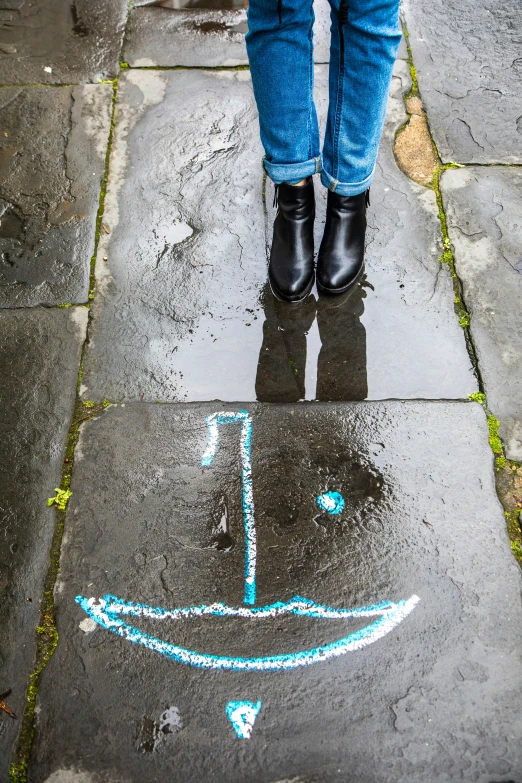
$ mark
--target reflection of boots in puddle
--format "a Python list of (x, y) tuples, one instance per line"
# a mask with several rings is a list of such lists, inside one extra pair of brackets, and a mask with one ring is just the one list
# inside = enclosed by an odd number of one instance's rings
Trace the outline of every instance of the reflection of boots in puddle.
[(367, 295), (360, 283), (343, 297), (320, 297), (317, 306), (317, 320), (322, 345), (318, 359), (316, 400), (325, 401), (344, 401), (365, 400), (368, 395), (366, 360), (366, 331), (360, 319), (364, 311), (363, 300)]
[(279, 302), (272, 294), (267, 284), (263, 290), (261, 300), (265, 313), (265, 322), (263, 328), (263, 341), (259, 358), (256, 380), (256, 399), (263, 402), (295, 402), (305, 397), (306, 336), (315, 318), (316, 300), (312, 295), (298, 305)]

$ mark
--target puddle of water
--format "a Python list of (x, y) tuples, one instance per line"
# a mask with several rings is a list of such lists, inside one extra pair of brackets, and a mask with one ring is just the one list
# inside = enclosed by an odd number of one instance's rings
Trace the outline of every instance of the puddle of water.
[(346, 296), (333, 299), (316, 298), (313, 294), (299, 307), (293, 308), (276, 301), (266, 286), (262, 298), (265, 314), (265, 320), (256, 378), (256, 399), (265, 402), (292, 402), (304, 399), (314, 399), (322, 401), (344, 401), (365, 400), (368, 395), (366, 364), (366, 331), (361, 321), (366, 293), (364, 281)]
[(256, 308), (237, 308), (224, 319), (221, 313), (203, 314), (185, 339), (176, 346), (176, 377), (179, 399), (202, 400), (219, 398), (225, 400), (244, 399), (265, 402), (296, 402), (300, 400), (345, 401), (365, 400), (368, 396), (366, 330), (363, 323), (364, 303), (367, 293), (366, 283), (364, 279), (346, 298), (327, 300), (312, 295), (298, 307), (278, 302), (272, 295), (268, 284), (263, 287)]

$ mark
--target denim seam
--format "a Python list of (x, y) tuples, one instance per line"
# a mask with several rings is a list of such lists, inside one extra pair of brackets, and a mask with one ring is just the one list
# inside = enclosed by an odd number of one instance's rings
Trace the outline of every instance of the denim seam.
[(338, 10), (338, 30), (340, 50), (339, 61), (339, 72), (337, 89), (338, 91), (334, 129), (333, 159), (334, 167), (334, 174), (338, 175), (339, 157), (339, 151), (338, 151), (343, 101), (344, 69), (345, 58), (344, 55), (344, 32), (342, 29), (342, 22), (340, 16), (340, 7)]
[[(309, 111), (307, 123), (307, 131), (309, 144), (308, 153), (308, 158), (312, 158), (312, 143), (311, 132), (312, 122), (313, 100), (313, 27), (311, 24), (308, 37), (310, 45), (309, 70)], [(310, 7), (313, 14), (312, 3)]]

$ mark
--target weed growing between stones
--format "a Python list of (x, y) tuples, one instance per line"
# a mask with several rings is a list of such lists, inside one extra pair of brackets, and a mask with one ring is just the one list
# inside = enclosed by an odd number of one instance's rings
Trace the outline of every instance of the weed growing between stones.
[(468, 400), (477, 402), (482, 405), (484, 405), (486, 401), (486, 398), (484, 393), (480, 392), (475, 392), (469, 395), (468, 396)]
[(405, 99), (415, 96), (419, 96), (419, 91), (417, 73), (413, 62), (412, 49), (411, 49), (409, 32), (406, 25), (404, 18), (402, 20), (403, 33), (406, 43), (408, 55), (408, 62), (412, 84), (409, 92)]
[(55, 488), (56, 495), (54, 497), (48, 498), (47, 503), (48, 507), (54, 505), (61, 511), (65, 511), (68, 501), (73, 493), (70, 490), (66, 489)]
[(508, 531), (511, 542), (511, 548), (515, 557), (522, 567), (522, 523), (521, 519), (522, 503), (522, 464), (506, 460), (504, 465), (497, 473), (497, 488), (501, 502), (504, 508)]
[(499, 422), (494, 415), (489, 414), (487, 420), (489, 435), (488, 439), (491, 448), (496, 457), (495, 464), (497, 470), (502, 468), (506, 465), (506, 460), (504, 455), (502, 442), (498, 434), (499, 426)]

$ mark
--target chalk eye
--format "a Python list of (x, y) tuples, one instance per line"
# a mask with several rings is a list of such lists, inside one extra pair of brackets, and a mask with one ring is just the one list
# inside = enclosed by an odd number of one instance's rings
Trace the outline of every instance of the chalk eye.
[(329, 491), (323, 494), (322, 494), (317, 497), (317, 503), (322, 510), (334, 515), (341, 513), (345, 504), (343, 496), (339, 493), (334, 491)]

